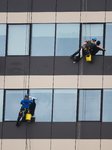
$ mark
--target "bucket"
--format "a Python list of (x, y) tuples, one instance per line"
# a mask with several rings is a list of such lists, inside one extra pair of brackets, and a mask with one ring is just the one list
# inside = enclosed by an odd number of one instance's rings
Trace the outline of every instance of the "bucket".
[(31, 119), (31, 117), (32, 115), (28, 113), (26, 115), (26, 120), (30, 121)]
[(91, 61), (91, 54), (88, 58), (86, 54), (86, 61)]

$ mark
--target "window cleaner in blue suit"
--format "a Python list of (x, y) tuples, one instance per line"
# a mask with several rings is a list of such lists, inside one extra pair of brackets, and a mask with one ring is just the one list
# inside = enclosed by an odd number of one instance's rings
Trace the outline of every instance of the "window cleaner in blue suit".
[(19, 126), (21, 121), (25, 121), (26, 114), (29, 113), (33, 116), (34, 115), (34, 111), (36, 106), (35, 99), (37, 98), (32, 97), (32, 100), (29, 100), (29, 95), (27, 94), (26, 93), (24, 99), (19, 103), (23, 105), (22, 106), (20, 110), (16, 124), (16, 126)]

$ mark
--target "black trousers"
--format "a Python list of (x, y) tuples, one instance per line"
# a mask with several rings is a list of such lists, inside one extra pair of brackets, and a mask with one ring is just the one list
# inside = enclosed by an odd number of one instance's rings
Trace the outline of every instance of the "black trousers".
[(29, 111), (29, 108), (21, 108), (19, 113), (17, 121), (19, 121), (22, 117), (23, 122), (25, 120), (26, 116), (26, 115)]

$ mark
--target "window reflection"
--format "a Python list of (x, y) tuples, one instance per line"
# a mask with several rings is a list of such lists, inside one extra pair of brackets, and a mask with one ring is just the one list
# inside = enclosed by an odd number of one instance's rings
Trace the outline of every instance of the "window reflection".
[(112, 55), (111, 42), (112, 44), (112, 23), (106, 23), (106, 33), (105, 42), (105, 46), (106, 52), (105, 50), (105, 55)]
[(35, 117), (35, 121), (41, 121), (50, 122), (51, 120), (52, 104), (52, 90), (50, 89), (37, 89), (39, 90), (35, 89), (37, 90), (30, 90), (30, 96), (36, 97), (38, 100), (35, 100), (36, 104), (35, 115), (36, 119)]
[(5, 101), (5, 121), (16, 121), (21, 107), (21, 103), (20, 105), (21, 100), (25, 99), (24, 98), (24, 95), (28, 92), (25, 90), (6, 90)]
[(112, 122), (112, 89), (105, 89), (103, 92), (103, 120), (102, 118), (103, 122)]
[[(81, 40), (83, 45), (83, 42), (86, 40), (92, 40), (93, 37), (96, 37), (98, 41), (99, 40), (101, 42), (100, 46), (103, 47), (103, 24), (82, 24), (82, 39)], [(100, 51), (96, 54), (102, 54), (102, 51)]]
[(79, 121), (100, 121), (100, 108), (101, 90), (80, 90), (79, 93), (79, 114), (78, 118), (79, 116)]
[(61, 90), (55, 89), (54, 92), (54, 101), (53, 116), (53, 121), (56, 122), (75, 122), (76, 120), (76, 114), (77, 98), (77, 90), (73, 89), (64, 89), (66, 90), (59, 89)]
[(75, 52), (79, 47), (79, 34), (80, 24), (57, 24), (57, 31), (56, 46), (56, 56), (69, 56)]
[(5, 52), (6, 38), (6, 24), (0, 24), (0, 56), (5, 56)]
[(3, 99), (4, 93), (3, 95), (4, 91), (5, 90), (0, 90), (0, 122), (2, 122), (3, 110)]
[(7, 54), (10, 55), (28, 55), (29, 53), (29, 38), (30, 26), (28, 25), (9, 25), (8, 28), (8, 50)]
[(54, 54), (54, 44), (55, 28), (55, 24), (33, 24), (32, 27), (32, 40), (31, 44), (32, 42), (31, 47), (31, 56), (53, 56)]

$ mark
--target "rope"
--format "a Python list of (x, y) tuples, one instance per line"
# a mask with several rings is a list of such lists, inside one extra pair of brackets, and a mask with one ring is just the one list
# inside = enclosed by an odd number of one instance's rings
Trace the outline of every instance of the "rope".
[(52, 103), (51, 116), (51, 127), (50, 140), (50, 150), (52, 149), (52, 131), (53, 117), (53, 113), (54, 99), (54, 79), (55, 65), (55, 61), (56, 47), (56, 40), (57, 34), (56, 36), (57, 30), (57, 23), (56, 25), (57, 17), (57, 0), (56, 0), (55, 11), (55, 32), (54, 45), (54, 53), (53, 66), (53, 76), (52, 89)]
[[(101, 120), (100, 127), (100, 150), (102, 149), (101, 146), (102, 130), (102, 114), (103, 102), (103, 98), (101, 96), (101, 101), (102, 99), (101, 104), (101, 118), (100, 122)], [(104, 59), (104, 52), (103, 55), (103, 62), (102, 75), (102, 96), (103, 94), (103, 90), (104, 76), (104, 62), (105, 64)], [(104, 23), (106, 23), (106, 12), (107, 4), (107, 0), (105, 0), (105, 10)], [(105, 40), (103, 38), (104, 43), (103, 44), (104, 49), (105, 47)], [(103, 37), (105, 37), (104, 35)], [(104, 29), (104, 31), (105, 31), (105, 30)], [(104, 34), (105, 36), (105, 33)]]
[[(32, 0), (28, 0), (27, 7), (27, 17), (26, 24), (27, 22), (26, 27), (26, 33), (25, 48), (25, 57), (28, 53), (27, 48), (30, 52), (30, 45), (29, 48), (27, 47), (29, 42), (31, 38), (30, 35), (30, 26), (27, 26), (27, 25), (30, 21), (30, 12), (28, 12), (28, 8), (30, 8), (30, 1), (31, 3), (31, 10), (32, 8)], [(24, 77), (23, 84), (23, 88), (24, 89), (26, 89), (27, 79), (27, 75), (25, 75), (25, 64), (26, 66), (25, 60), (24, 62)], [(26, 139), (25, 150), (28, 150), (28, 145), (27, 139), (28, 131), (28, 121), (26, 124)], [(29, 62), (27, 66), (26, 67), (27, 68), (29, 68), (29, 72), (30, 74), (30, 55), (29, 58)], [(30, 78), (28, 74), (28, 76), (28, 90), (29, 88), (29, 84)], [(23, 90), (23, 91), (23, 95), (25, 91)], [(32, 146), (29, 147), (30, 149), (31, 147)], [(29, 37), (28, 35), (29, 33)], [(32, 16), (32, 13), (31, 14)], [(31, 18), (32, 20), (32, 17)], [(30, 36), (30, 39), (29, 38)], [(29, 64), (29, 67), (28, 66)]]
[[(29, 69), (28, 82), (28, 88), (29, 90), (30, 78), (30, 66), (31, 58), (30, 60), (31, 56), (30, 58), (31, 50), (31, 45), (30, 43), (29, 50)], [(30, 33), (30, 42), (31, 44), (31, 40), (32, 30), (32, 18), (33, 4), (33, 0), (29, 0), (31, 1), (31, 20)], [(30, 133), (30, 129), (29, 131), (29, 150), (31, 150), (31, 144)]]

